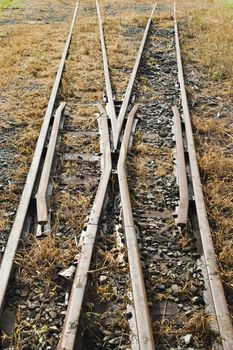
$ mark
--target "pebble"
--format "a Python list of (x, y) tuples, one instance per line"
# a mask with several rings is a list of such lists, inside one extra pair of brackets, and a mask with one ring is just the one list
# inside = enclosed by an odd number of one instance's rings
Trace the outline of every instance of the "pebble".
[(158, 290), (163, 291), (166, 289), (166, 286), (162, 284), (160, 285), (158, 285), (157, 288)]
[(192, 336), (193, 338), (192, 334), (188, 334), (184, 337), (184, 341), (186, 345), (190, 345), (190, 344), (192, 340)]
[(197, 292), (198, 290), (198, 288), (193, 285), (190, 287), (190, 290), (193, 294)]
[(173, 256), (175, 254), (173, 252), (169, 252), (168, 251), (167, 256)]
[(180, 245), (176, 244), (174, 246), (173, 244), (170, 248), (171, 250), (176, 251), (180, 251), (181, 248)]
[(54, 311), (50, 311), (49, 314), (52, 319), (56, 319), (57, 315), (58, 314)]
[(193, 297), (191, 300), (194, 304), (199, 305), (197, 304), (202, 304), (203, 303), (203, 299), (201, 297), (197, 296)]
[(50, 326), (49, 329), (50, 331), (57, 332), (58, 334), (59, 330), (56, 326)]
[(99, 279), (100, 283), (102, 283), (106, 281), (108, 277), (105, 275), (101, 275)]
[(108, 341), (110, 345), (111, 344), (114, 345), (118, 344), (121, 340), (121, 337), (117, 337), (117, 338), (112, 339)]
[(178, 293), (179, 292), (179, 288), (177, 284), (173, 284), (171, 288), (173, 289), (171, 290), (175, 293)]
[(21, 295), (21, 291), (19, 289), (15, 289), (15, 295), (20, 296)]
[(28, 309), (33, 310), (37, 308), (38, 306), (39, 308), (39, 303), (29, 303), (28, 308)]

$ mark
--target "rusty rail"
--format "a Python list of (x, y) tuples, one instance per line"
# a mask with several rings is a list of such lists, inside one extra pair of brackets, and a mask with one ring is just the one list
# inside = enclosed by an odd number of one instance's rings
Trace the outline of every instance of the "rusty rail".
[(44, 223), (48, 222), (48, 217), (47, 194), (47, 190), (48, 188), (50, 175), (54, 158), (56, 146), (57, 139), (62, 115), (66, 105), (66, 103), (62, 102), (56, 111), (54, 120), (50, 137), (47, 151), (40, 180), (36, 198), (37, 206), (37, 219), (38, 223)]
[(149, 30), (155, 10), (157, 6), (157, 2), (153, 8), (150, 16), (147, 23), (143, 36), (137, 55), (135, 62), (126, 91), (122, 105), (119, 114), (117, 121), (118, 121), (117, 126), (116, 142), (116, 146), (115, 149), (117, 148), (117, 144), (119, 140), (120, 133), (122, 128), (123, 121), (125, 117), (130, 100), (131, 95), (136, 76), (139, 66), (144, 48)]
[(179, 38), (178, 27), (176, 17), (176, 4), (174, 1), (174, 19), (175, 39), (177, 55), (178, 72), (178, 76), (180, 87), (186, 134), (188, 151), (189, 155), (192, 180), (197, 214), (203, 250), (209, 282), (216, 318), (220, 332), (222, 345), (224, 350), (231, 350), (233, 342), (233, 329), (231, 319), (226, 300), (216, 258), (214, 246), (209, 225), (200, 176), (196, 154), (191, 121), (189, 112), (187, 96), (185, 86), (182, 63)]
[(107, 112), (110, 118), (113, 132), (113, 138), (114, 146), (117, 147), (116, 143), (116, 139), (117, 121), (115, 108), (112, 90), (110, 77), (108, 63), (107, 54), (105, 44), (104, 36), (103, 27), (100, 10), (98, 2), (98, 0), (96, 0), (96, 5), (98, 18), (99, 26), (100, 39), (102, 52), (102, 57), (103, 61), (104, 71), (106, 90), (108, 102), (107, 105)]
[(189, 201), (188, 185), (186, 169), (185, 161), (184, 148), (182, 134), (181, 121), (179, 112), (177, 106), (172, 106), (173, 113), (174, 135), (175, 135), (176, 147), (177, 171), (178, 175), (179, 195), (179, 204), (177, 213), (176, 224), (182, 228), (186, 227), (188, 217)]
[(107, 189), (112, 168), (111, 153), (108, 131), (107, 116), (105, 111), (101, 105), (98, 105), (102, 126), (102, 133), (104, 149), (104, 170), (101, 177), (93, 206), (91, 211), (87, 228), (82, 240), (80, 258), (75, 275), (73, 283), (67, 311), (61, 336), (58, 346), (58, 350), (72, 350), (74, 347), (77, 329), (80, 316), (83, 299), (86, 286), (91, 259), (100, 217)]
[(0, 314), (3, 307), (4, 299), (15, 255), (18, 245), (27, 213), (39, 167), (41, 160), (41, 158), (48, 132), (50, 122), (53, 112), (58, 91), (66, 59), (70, 45), (73, 31), (78, 12), (79, 4), (79, 0), (78, 0), (74, 12), (68, 36), (64, 48), (54, 83), (40, 132), (37, 142), (33, 158), (27, 177), (25, 185), (23, 190), (13, 226), (12, 227), (4, 253), (1, 264), (0, 269)]
[(138, 109), (138, 105), (135, 105), (129, 114), (120, 151), (120, 153), (117, 167), (121, 201), (123, 212), (124, 226), (127, 248), (128, 257), (132, 288), (133, 299), (135, 312), (137, 335), (138, 341), (141, 349), (146, 350), (154, 350), (154, 343), (151, 322), (148, 307), (141, 262), (139, 253), (135, 226), (132, 211), (129, 191), (125, 166), (130, 136), (135, 115)]
[[(105, 196), (109, 182), (112, 166), (110, 143), (108, 131), (107, 116), (110, 116), (113, 137), (114, 149), (117, 148), (118, 141), (123, 122), (128, 106), (134, 82), (146, 40), (149, 29), (156, 6), (154, 6), (147, 24), (135, 63), (120, 114), (117, 120), (114, 102), (109, 72), (107, 54), (105, 45), (103, 27), (98, 0), (96, 0), (96, 4), (99, 26), (105, 81), (108, 103), (106, 110), (100, 105), (98, 105), (101, 117), (103, 130), (104, 160), (104, 170), (100, 180), (95, 200), (90, 216), (87, 230), (82, 239), (80, 258), (72, 287), (71, 294), (61, 336), (58, 346), (58, 350), (72, 350), (75, 345), (76, 336), (87, 280), (88, 272), (90, 264), (99, 221)], [(134, 302), (136, 312), (137, 332), (137, 336), (141, 349), (154, 349), (152, 330), (150, 321), (140, 258), (138, 251), (135, 229), (132, 224), (133, 220), (131, 207), (129, 199), (129, 192), (125, 192), (126, 190), (127, 182), (125, 183), (126, 176), (124, 168), (130, 134), (134, 117), (138, 107), (135, 107), (129, 114), (126, 133), (120, 154), (119, 165), (119, 170), (121, 192), (123, 197), (122, 201), (124, 209), (125, 231), (127, 239), (128, 251), (130, 263), (130, 271), (132, 279), (132, 286)], [(131, 213), (130, 222), (128, 216), (129, 212)]]
[(118, 145), (119, 138), (122, 127), (123, 121), (125, 117), (130, 100), (134, 83), (146, 41), (149, 30), (155, 10), (157, 6), (157, 2), (153, 7), (152, 11), (147, 23), (140, 46), (138, 52), (132, 72), (130, 78), (121, 108), (118, 117), (116, 115), (111, 85), (110, 77), (109, 72), (107, 55), (106, 50), (104, 36), (103, 27), (98, 0), (96, 0), (96, 5), (99, 24), (100, 39), (101, 43), (102, 54), (104, 69), (105, 82), (108, 101), (107, 108), (107, 112), (110, 118), (113, 131), (114, 150), (116, 150)]

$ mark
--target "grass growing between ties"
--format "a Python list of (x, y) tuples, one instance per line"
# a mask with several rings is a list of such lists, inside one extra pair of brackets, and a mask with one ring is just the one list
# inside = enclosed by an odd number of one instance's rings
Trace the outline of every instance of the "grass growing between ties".
[(192, 2), (186, 2), (182, 11), (183, 1), (178, 1), (179, 7), (180, 27), (182, 42), (182, 51), (184, 62), (184, 69), (189, 80), (187, 86), (189, 96), (199, 164), (207, 206), (208, 214), (212, 230), (221, 274), (231, 312), (233, 311), (233, 286), (232, 282), (233, 274), (233, 228), (233, 161), (232, 157), (233, 151), (233, 130), (232, 119), (233, 111), (232, 107), (233, 97), (232, 91), (233, 83), (233, 3), (229, 1), (213, 1), (196, 1), (194, 7)]
[(16, 258), (16, 262), (20, 265), (27, 266), (27, 268), (22, 269), (21, 275), (21, 279), (22, 283), (26, 283), (29, 287), (34, 283), (36, 278), (38, 284), (41, 286), (45, 282), (46, 286), (49, 287), (52, 281), (57, 274), (59, 268), (69, 266), (73, 259), (74, 253), (74, 247), (72, 239), (65, 241), (61, 246), (59, 242), (59, 238), (55, 238), (50, 236), (41, 240), (37, 240), (33, 235), (30, 239), (30, 249), (26, 250), (28, 252), (22, 251), (22, 254), (18, 254)]
[(76, 234), (80, 234), (83, 227), (86, 221), (90, 206), (91, 197), (90, 193), (72, 193), (72, 189), (67, 186), (64, 192), (56, 192), (56, 196), (54, 196), (54, 202), (53, 204), (55, 212), (54, 228), (58, 231), (61, 230), (62, 226), (63, 225), (67, 226), (70, 233)]
[(176, 324), (174, 324), (168, 320), (166, 320), (160, 324), (159, 333), (160, 337), (162, 335), (167, 341), (167, 345), (172, 347), (173, 343), (172, 344), (172, 339), (178, 336), (184, 336), (188, 334), (192, 334), (192, 339), (199, 344), (203, 344), (203, 346), (207, 349), (209, 348), (210, 340), (213, 335), (213, 331), (211, 328), (211, 316), (204, 311), (196, 311), (193, 315), (185, 324), (182, 329), (176, 329)]
[[(51, 332), (56, 331), (58, 325), (52, 324), (47, 324), (45, 319), (57, 317), (57, 302), (62, 300), (60, 294), (62, 289), (58, 274), (62, 268), (67, 268), (73, 262), (73, 258), (77, 251), (76, 246), (71, 238), (66, 240), (59, 239), (58, 237), (50, 236), (40, 240), (32, 236), (29, 245), (26, 249), (19, 252), (16, 257), (16, 263), (21, 266), (19, 276), (22, 289), (22, 298), (27, 300), (22, 301), (17, 310), (16, 319), (16, 325), (14, 333), (14, 339), (15, 349), (20, 350), (30, 340), (31, 348), (36, 348), (46, 340)], [(48, 341), (51, 346), (54, 346), (54, 340), (50, 339)], [(49, 308), (47, 303), (49, 299)]]

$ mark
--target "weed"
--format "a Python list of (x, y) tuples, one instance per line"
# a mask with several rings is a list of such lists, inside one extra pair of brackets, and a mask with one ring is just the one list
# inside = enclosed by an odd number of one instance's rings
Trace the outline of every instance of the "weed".
[(171, 345), (169, 338), (179, 337), (184, 336), (188, 334), (192, 334), (193, 338), (198, 344), (202, 344), (205, 348), (209, 348), (210, 342), (211, 337), (215, 336), (211, 328), (211, 324), (212, 320), (211, 316), (207, 314), (204, 310), (200, 310), (202, 311), (197, 311), (188, 319), (183, 328), (177, 328), (177, 320), (173, 321), (166, 319), (160, 324), (158, 332), (159, 332), (159, 337), (167, 338), (167, 343)]
[(44, 240), (39, 240), (33, 236), (31, 236), (30, 239), (29, 247), (27, 247), (27, 251), (24, 250), (17, 254), (16, 259), (16, 263), (21, 266), (23, 266), (20, 275), (22, 283), (26, 283), (28, 285), (32, 285), (36, 279), (38, 283), (45, 283), (49, 285), (53, 279), (57, 276), (58, 270), (64, 267), (68, 267), (73, 260), (74, 256), (77, 252), (72, 239), (64, 241), (60, 245), (59, 238), (55, 239), (56, 238), (50, 236), (43, 239)]

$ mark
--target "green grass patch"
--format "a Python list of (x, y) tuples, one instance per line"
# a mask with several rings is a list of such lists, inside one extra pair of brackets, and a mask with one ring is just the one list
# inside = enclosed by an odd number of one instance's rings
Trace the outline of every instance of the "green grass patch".
[(12, 6), (12, 4), (13, 0), (0, 0), (0, 10), (2, 10)]
[(0, 11), (2, 11), (9, 8), (15, 8), (19, 6), (20, 1), (18, 0), (17, 1), (13, 0), (0, 0)]
[(223, 2), (232, 8), (233, 8), (233, 0), (224, 0)]

